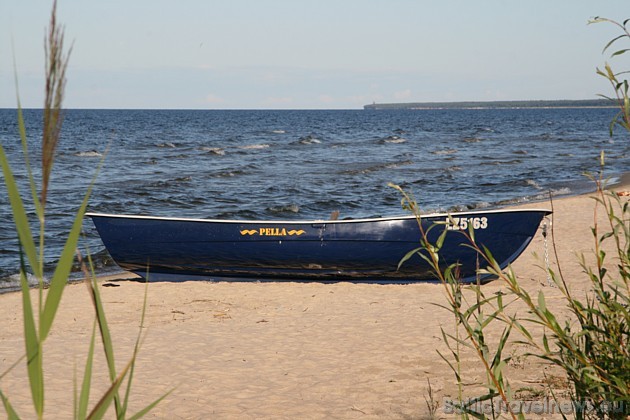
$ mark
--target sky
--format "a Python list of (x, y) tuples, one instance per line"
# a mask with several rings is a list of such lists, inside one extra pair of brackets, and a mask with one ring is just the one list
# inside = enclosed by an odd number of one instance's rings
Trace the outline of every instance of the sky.
[[(622, 21), (630, 16), (629, 0), (303, 0), (58, 0), (57, 18), (65, 27), (66, 46), (73, 45), (67, 75), (65, 108), (176, 109), (359, 109), (367, 103), (571, 99), (592, 99), (611, 92), (608, 83), (594, 72), (608, 60), (620, 68), (629, 63), (625, 55), (612, 59), (601, 51), (606, 43), (620, 32), (609, 24), (586, 25), (590, 17), (601, 16)], [(26, 108), (39, 108), (43, 105), (44, 39), (53, 0), (0, 0), (0, 108), (16, 107), (16, 71), (21, 105)]]

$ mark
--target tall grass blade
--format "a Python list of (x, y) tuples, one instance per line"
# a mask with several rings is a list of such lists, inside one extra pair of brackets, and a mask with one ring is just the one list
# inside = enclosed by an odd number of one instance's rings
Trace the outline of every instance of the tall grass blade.
[(397, 269), (400, 269), (404, 263), (410, 259), (415, 254), (420, 252), (422, 248), (415, 248), (407, 253), (399, 262)]
[[(512, 323), (507, 327), (506, 327), (497, 345), (497, 350), (496, 348), (495, 356), (492, 362), (492, 366), (502, 366), (502, 364), (505, 364), (505, 360), (501, 359), (504, 348), (508, 341), (509, 336), (512, 328)], [(502, 367), (497, 371), (500, 372)]]
[[(114, 382), (116, 377), (116, 372), (114, 352), (111, 336), (106, 319), (105, 313), (99, 291), (96, 283), (96, 279), (93, 277), (90, 282), (86, 282), (92, 299), (96, 314), (96, 317), (99, 328), (111, 381)], [(118, 394), (115, 394), (114, 399), (117, 413), (121, 412), (122, 408)]]
[[(43, 209), (39, 201), (35, 181), (31, 167), (29, 158), (27, 138), (23, 113), (20, 101), (18, 96), (17, 105), (18, 103), (18, 125), (21, 142), (23, 151), (25, 167), (26, 167), (33, 204), (34, 204), (38, 220), (43, 220)], [(15, 70), (16, 78), (16, 90), (17, 88), (17, 70)]]
[(81, 419), (85, 418), (87, 413), (91, 386), (93, 362), (93, 358), (95, 345), (96, 329), (96, 321), (94, 321), (92, 331), (90, 345), (86, 362), (80, 397), (79, 398), (79, 402), (77, 414), (77, 418)]
[(27, 257), (30, 266), (37, 278), (43, 278), (43, 273), (40, 264), (36, 246), (32, 235), (25, 208), (21, 197), (12, 171), (9, 164), (3, 147), (0, 144), (0, 166), (2, 166), (5, 184), (11, 205), (14, 223), (17, 231), (19, 240)]
[(43, 364), (41, 352), (41, 343), (38, 337), (30, 294), (30, 288), (26, 276), (23, 258), (21, 253), (21, 260), (20, 283), (22, 291), (23, 321), (24, 319), (24, 337), (27, 362), (27, 370), (34, 408), (40, 417), (43, 413), (44, 390), (43, 377)]
[(4, 372), (0, 373), (0, 381), (10, 372), (17, 366), (25, 359), (26, 355), (23, 354), (22, 356), (17, 359), (14, 363), (7, 368)]
[[(111, 385), (108, 390), (104, 393), (102, 397), (97, 403), (93, 409), (87, 417), (87, 419), (93, 419), (97, 420), (103, 418), (109, 407), (112, 401), (117, 399), (118, 391), (131, 366), (131, 360), (116, 378), (113, 380)], [(119, 418), (118, 414), (116, 417)]]
[(623, 34), (614, 38), (608, 42), (605, 46), (602, 51), (602, 53), (605, 53), (608, 48), (614, 43), (618, 40), (623, 38), (627, 36), (628, 35)]
[[(132, 366), (130, 372), (127, 386), (122, 409), (122, 413), (123, 417), (127, 412), (127, 408), (130, 395), (131, 387), (134, 375), (135, 367), (135, 363), (140, 346), (146, 313), (148, 290), (148, 280), (145, 283), (145, 291), (144, 295), (142, 311), (140, 325), (138, 335), (135, 343), (134, 350), (132, 358)], [(147, 269), (147, 276), (149, 274)]]
[(0, 399), (2, 399), (3, 404), (8, 417), (7, 416), (8, 420), (19, 420), (19, 416), (10, 403), (8, 399), (0, 389)]
[(28, 176), (31, 193), (37, 216), (40, 221), (43, 217), (43, 210), (39, 201), (33, 173), (31, 168), (28, 150), (28, 146), (25, 126), (22, 107), (21, 106), (19, 91), (18, 74), (16, 60), (14, 54), (13, 58), (14, 76), (14, 81), (16, 92), (17, 111), (18, 115), (17, 119), (18, 123), (18, 128), (24, 157), (24, 161)]
[(164, 399), (174, 391), (172, 390), (171, 390), (166, 393), (154, 401), (146, 407), (140, 411), (129, 418), (129, 420), (136, 420), (143, 417), (147, 414)]

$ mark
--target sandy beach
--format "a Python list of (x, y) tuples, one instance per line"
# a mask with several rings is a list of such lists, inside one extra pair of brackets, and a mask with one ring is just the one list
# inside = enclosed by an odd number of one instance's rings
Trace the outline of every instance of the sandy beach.
[[(277, 419), (316, 418), (363, 419), (386, 418), (429, 418), (427, 403), (430, 386), (440, 419), (454, 417), (443, 411), (444, 400), (456, 396), (455, 376), (435, 350), (447, 353), (440, 328), (451, 332), (454, 326), (451, 313), (437, 306), (446, 302), (441, 284), (410, 284), (406, 285), (293, 283), (240, 283), (191, 281), (182, 283), (152, 283), (148, 285), (147, 308), (143, 341), (136, 368), (130, 406), (132, 414), (172, 388), (172, 393), (149, 414), (149, 418), (213, 419), (252, 418)], [(81, 378), (95, 314), (85, 285), (80, 283), (67, 286), (59, 312), (45, 346), (46, 408), (47, 418), (71, 418), (75, 376)], [(605, 220), (601, 210), (594, 220), (592, 194), (554, 199), (553, 231), (563, 274), (576, 294), (584, 293), (588, 285), (575, 254), (583, 253), (590, 258), (593, 242), (590, 227)], [(115, 346), (118, 368), (122, 368), (132, 353), (140, 323), (145, 284), (122, 278), (103, 278), (100, 287)], [(513, 390), (520, 390), (523, 399), (544, 389), (545, 381), (561, 389), (561, 373), (536, 359), (524, 357), (525, 349), (514, 345), (508, 351), (515, 355), (507, 370)], [(0, 373), (23, 355), (21, 293), (0, 294), (0, 315), (4, 321), (0, 333)], [(544, 266), (544, 239), (539, 233), (513, 267), (523, 286), (533, 293), (543, 289), (550, 306), (557, 301), (558, 311), (564, 306), (557, 288), (548, 286)], [(22, 417), (33, 418), (24, 362), (0, 380), (0, 386)], [(467, 353), (462, 360), (467, 395), (476, 395), (486, 378), (476, 358)], [(92, 404), (108, 384), (102, 351), (97, 352)], [(499, 280), (482, 286), (488, 295), (505, 288)], [(527, 204), (521, 207), (551, 208), (550, 201)], [(628, 192), (630, 183), (625, 178), (614, 190)], [(557, 263), (552, 255), (552, 266), (557, 270)]]

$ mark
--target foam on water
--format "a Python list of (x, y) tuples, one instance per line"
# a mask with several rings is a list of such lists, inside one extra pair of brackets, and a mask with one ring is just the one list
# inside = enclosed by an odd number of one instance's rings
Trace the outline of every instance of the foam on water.
[(251, 150), (264, 149), (268, 148), (271, 146), (268, 144), (254, 144), (250, 145), (238, 146), (239, 149), (247, 150)]
[[(15, 273), (0, 279), (0, 293), (5, 292), (12, 291), (16, 291), (21, 289), (21, 282), (19, 273)], [(34, 275), (30, 273), (26, 273), (26, 278), (27, 282), (30, 287), (37, 286), (39, 283), (38, 279)], [(43, 280), (44, 284), (49, 284), (49, 279), (45, 277)]]
[(78, 152), (74, 154), (74, 156), (81, 157), (101, 157), (103, 156), (102, 153), (95, 151), (86, 151), (84, 152)]

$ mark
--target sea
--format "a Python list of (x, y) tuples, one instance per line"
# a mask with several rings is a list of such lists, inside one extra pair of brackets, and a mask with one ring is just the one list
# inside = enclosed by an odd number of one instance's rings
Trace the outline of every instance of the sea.
[[(611, 138), (608, 127), (617, 110), (606, 108), (511, 109), (336, 110), (66, 110), (47, 203), (45, 260), (48, 273), (54, 268), (72, 221), (90, 184), (95, 179), (88, 210), (95, 212), (200, 218), (265, 220), (328, 219), (333, 211), (340, 211), (340, 218), (361, 218), (404, 214), (399, 193), (387, 184), (398, 184), (413, 195), (424, 212), (504, 207), (508, 205), (582, 193), (595, 188), (586, 174), (599, 174), (601, 151), (605, 156), (605, 176), (613, 182), (630, 169), (630, 137), (620, 129)], [(4, 181), (0, 187), (0, 292), (18, 287), (19, 249)], [(0, 141), (17, 179), (37, 233), (16, 109), (0, 109)], [(85, 220), (81, 251), (92, 255), (98, 275), (120, 271), (110, 258), (89, 218)], [(30, 165), (40, 185), (42, 110), (28, 109), (24, 111)]]

